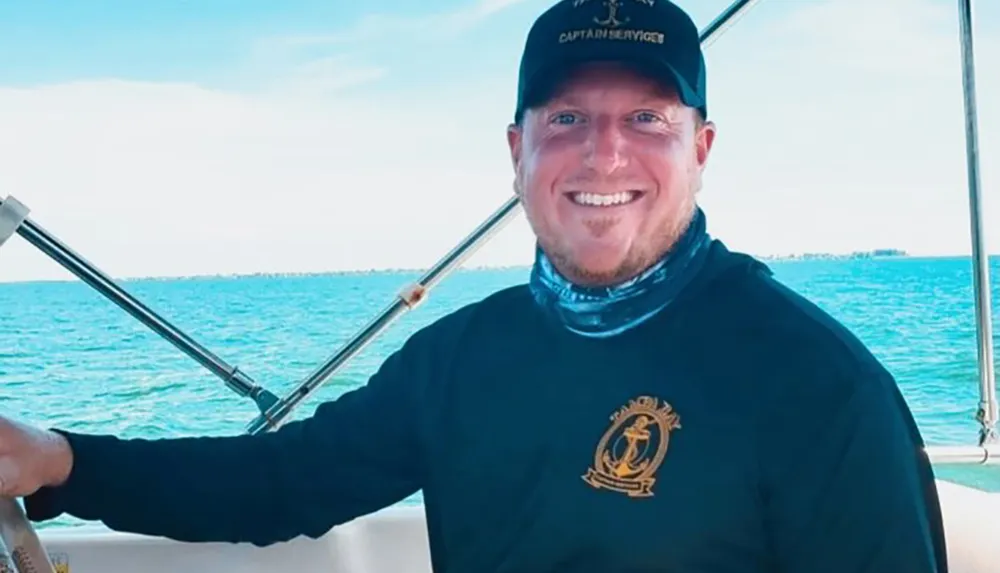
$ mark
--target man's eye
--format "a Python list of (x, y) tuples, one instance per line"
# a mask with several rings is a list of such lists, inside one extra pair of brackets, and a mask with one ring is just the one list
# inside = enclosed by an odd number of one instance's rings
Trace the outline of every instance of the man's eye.
[(654, 123), (660, 121), (660, 117), (651, 112), (640, 112), (634, 116), (636, 121), (643, 123)]
[(568, 112), (562, 112), (554, 115), (551, 121), (552, 123), (562, 125), (571, 125), (578, 122), (579, 119), (576, 114)]

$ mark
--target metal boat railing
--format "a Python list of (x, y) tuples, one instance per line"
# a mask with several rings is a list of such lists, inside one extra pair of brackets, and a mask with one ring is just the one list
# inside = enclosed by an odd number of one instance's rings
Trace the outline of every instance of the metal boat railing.
[(75, 252), (28, 217), (29, 209), (13, 197), (0, 201), (0, 247), (16, 231), (20, 236), (71, 272), (87, 284), (217, 376), (238, 395), (253, 399), (262, 413), (278, 401), (277, 397), (257, 384), (238, 368), (225, 362), (128, 293), (94, 265)]
[[(252, 399), (261, 414), (247, 425), (247, 433), (256, 434), (278, 428), (302, 401), (314, 392), (398, 318), (424, 301), (429, 291), (497, 233), (518, 213), (520, 204), (516, 196), (510, 198), (413, 284), (408, 286), (370, 322), (285, 397), (279, 398), (256, 383), (240, 369), (225, 362), (128, 293), (94, 265), (73, 251), (28, 217), (29, 209), (12, 196), (0, 201), (0, 246), (16, 233), (121, 308), (217, 376), (238, 395)], [(946, 464), (979, 464), (1000, 463), (1000, 438), (997, 431), (998, 409), (993, 359), (990, 283), (990, 272), (983, 231), (978, 154), (977, 112), (976, 108), (971, 0), (958, 0), (962, 67), (970, 223), (971, 229), (980, 397), (976, 418), (980, 425), (979, 442), (976, 446), (929, 446), (927, 452), (932, 462)], [(702, 44), (708, 46), (760, 0), (736, 0), (700, 33)]]
[(976, 99), (972, 9), (971, 0), (958, 0), (961, 50), (966, 147), (967, 178), (972, 247), (974, 266), (973, 278), (975, 298), (978, 360), (979, 365), (980, 399), (977, 417), (981, 424), (980, 444), (1000, 442), (997, 431), (998, 409), (994, 364), (991, 293), (988, 253), (983, 232), (984, 225), (981, 201), (981, 184), (979, 164), (978, 117)]

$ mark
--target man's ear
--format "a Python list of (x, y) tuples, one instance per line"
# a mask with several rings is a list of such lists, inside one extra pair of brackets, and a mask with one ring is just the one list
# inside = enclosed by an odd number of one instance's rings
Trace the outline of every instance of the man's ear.
[(516, 124), (510, 124), (507, 128), (507, 138), (512, 165), (516, 173), (519, 170), (522, 156), (523, 128)]
[(716, 135), (716, 128), (714, 123), (710, 121), (705, 121), (700, 127), (695, 135), (695, 145), (696, 157), (699, 169), (703, 169), (707, 163)]
[(515, 195), (519, 197), (523, 194), (520, 183), (521, 164), (523, 151), (523, 128), (515, 124), (510, 124), (507, 129), (507, 138), (514, 175), (512, 186)]

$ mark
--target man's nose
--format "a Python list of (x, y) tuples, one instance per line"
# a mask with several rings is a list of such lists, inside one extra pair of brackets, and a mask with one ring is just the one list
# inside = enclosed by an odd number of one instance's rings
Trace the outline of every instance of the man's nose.
[(585, 162), (588, 167), (602, 174), (611, 174), (625, 165), (626, 161), (624, 153), (625, 138), (620, 126), (609, 117), (599, 117), (593, 121), (587, 141)]

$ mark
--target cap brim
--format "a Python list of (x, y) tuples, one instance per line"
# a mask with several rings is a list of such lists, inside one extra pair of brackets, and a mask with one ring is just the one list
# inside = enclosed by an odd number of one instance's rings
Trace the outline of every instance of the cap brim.
[(526, 79), (526, 85), (521, 108), (525, 110), (543, 105), (557, 93), (561, 86), (579, 67), (590, 64), (605, 63), (617, 64), (631, 69), (644, 76), (648, 77), (670, 89), (675, 90), (681, 102), (690, 107), (703, 110), (704, 103), (690, 84), (668, 63), (659, 59), (641, 59), (630, 56), (619, 56), (610, 55), (601, 57), (589, 56), (565, 57), (537, 69)]

